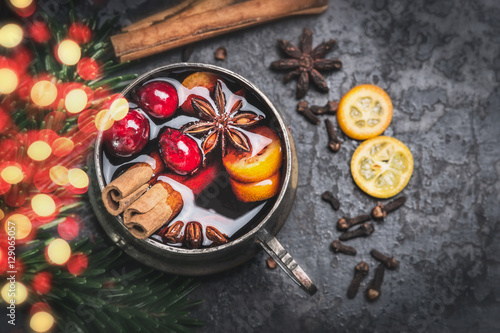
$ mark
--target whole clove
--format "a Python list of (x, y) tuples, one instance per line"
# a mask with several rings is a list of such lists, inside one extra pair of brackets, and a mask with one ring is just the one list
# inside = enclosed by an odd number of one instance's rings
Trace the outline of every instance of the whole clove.
[(338, 101), (330, 101), (324, 106), (320, 106), (314, 105), (310, 106), (310, 111), (315, 114), (318, 115), (334, 115), (336, 114), (338, 109), (339, 103)]
[(392, 270), (397, 268), (399, 266), (399, 262), (393, 257), (390, 257), (378, 251), (379, 250), (372, 249), (370, 252), (371, 256), (380, 262), (385, 265), (385, 267)]
[(224, 47), (220, 47), (216, 49), (214, 56), (216, 60), (225, 60), (227, 56), (227, 51)]
[(277, 267), (277, 263), (276, 262), (272, 257), (268, 257), (266, 261), (267, 267), (271, 269), (275, 269)]
[(380, 220), (384, 219), (387, 215), (389, 213), (393, 211), (394, 211), (400, 207), (405, 203), (407, 199), (406, 196), (402, 196), (398, 198), (397, 198), (390, 202), (385, 205), (379, 202), (375, 208), (373, 208), (372, 213), (371, 213), (374, 219)]
[(337, 211), (340, 207), (340, 203), (338, 199), (334, 196), (332, 192), (328, 191), (325, 191), (322, 195), (321, 197), (323, 201), (328, 202), (335, 211)]
[(298, 102), (297, 107), (297, 112), (298, 112), (304, 116), (310, 123), (314, 125), (318, 125), (320, 122), (319, 118), (316, 117), (310, 110), (307, 101), (302, 100)]
[(382, 285), (385, 273), (385, 266), (382, 264), (378, 264), (380, 265), (376, 269), (374, 278), (366, 290), (366, 296), (369, 301), (373, 301), (379, 298), (381, 294), (381, 285)]
[(325, 124), (327, 131), (329, 142), (328, 141), (328, 146), (331, 151), (336, 152), (340, 149), (342, 143), (343, 142), (338, 139), (338, 137), (337, 133), (333, 124), (329, 119), (325, 119)]
[(352, 231), (349, 231), (345, 232), (339, 236), (340, 241), (344, 241), (359, 237), (366, 237), (370, 235), (374, 232), (374, 228), (373, 224), (369, 223), (364, 223), (358, 228)]
[(359, 262), (355, 267), (355, 273), (353, 279), (348, 287), (347, 296), (349, 299), (353, 299), (356, 295), (359, 289), (361, 282), (368, 273), (369, 271), (369, 267), (367, 263), (365, 262)]
[(355, 225), (366, 222), (370, 220), (371, 220), (371, 216), (366, 214), (363, 214), (352, 218), (344, 217), (343, 217), (338, 220), (337, 225), (338, 230), (345, 231)]
[(344, 244), (338, 240), (334, 240), (331, 244), (331, 249), (336, 253), (343, 253), (343, 254), (355, 256), (357, 254), (357, 250), (354, 247), (350, 246)]

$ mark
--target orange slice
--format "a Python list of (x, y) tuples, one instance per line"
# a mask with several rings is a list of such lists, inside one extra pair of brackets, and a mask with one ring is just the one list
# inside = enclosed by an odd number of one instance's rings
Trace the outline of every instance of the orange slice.
[(390, 98), (384, 90), (374, 85), (366, 84), (357, 86), (344, 95), (339, 104), (337, 115), (338, 123), (343, 132), (350, 137), (357, 140), (365, 140), (379, 135), (384, 132), (391, 122), (393, 113), (393, 106)]
[(243, 183), (236, 180), (230, 178), (230, 183), (233, 191), (236, 197), (239, 201), (246, 202), (252, 202), (266, 200), (274, 196), (279, 192), (281, 179), (281, 173), (282, 172), (278, 171), (267, 179), (256, 182), (250, 183)]
[(385, 136), (380, 136), (364, 141), (355, 151), (351, 160), (351, 173), (356, 184), (365, 192), (373, 197), (382, 198), (388, 198), (397, 194), (403, 190), (409, 181), (413, 171), (413, 158), (409, 149), (400, 141), (394, 138)]
[(223, 158), (223, 163), (230, 177), (240, 182), (252, 183), (266, 179), (277, 172), (282, 165), (283, 161), (281, 142), (279, 137), (275, 131), (266, 126), (262, 126), (247, 131), (252, 135), (250, 139), (252, 145), (252, 149), (249, 153), (230, 146), (227, 149), (227, 153)]

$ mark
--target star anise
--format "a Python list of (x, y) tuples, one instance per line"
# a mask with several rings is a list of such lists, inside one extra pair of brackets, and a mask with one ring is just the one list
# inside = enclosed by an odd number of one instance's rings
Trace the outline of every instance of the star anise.
[(337, 70), (342, 67), (341, 61), (336, 59), (323, 59), (327, 52), (332, 49), (336, 42), (332, 39), (322, 43), (312, 49), (312, 33), (310, 29), (305, 28), (300, 40), (300, 49), (295, 46), (288, 41), (279, 39), (278, 42), (285, 54), (292, 58), (282, 59), (275, 61), (271, 64), (271, 69), (282, 70), (292, 70), (282, 79), (285, 83), (289, 82), (292, 78), (298, 77), (296, 96), (297, 100), (303, 98), (308, 91), (310, 79), (312, 80), (319, 90), (323, 92), (328, 92), (328, 87), (325, 80), (320, 71)]
[(245, 151), (251, 151), (250, 139), (243, 132), (238, 129), (243, 128), (248, 128), (258, 123), (264, 117), (248, 112), (239, 112), (243, 104), (243, 99), (233, 93), (229, 98), (227, 103), (226, 97), (223, 91), (222, 83), (219, 79), (215, 85), (214, 94), (215, 109), (210, 102), (204, 99), (196, 97), (192, 98), (191, 103), (195, 111), (201, 119), (193, 124), (183, 128), (183, 132), (195, 135), (201, 135), (206, 134), (202, 144), (202, 148), (205, 155), (213, 150), (221, 143), (223, 157), (226, 153), (226, 140), (236, 148)]

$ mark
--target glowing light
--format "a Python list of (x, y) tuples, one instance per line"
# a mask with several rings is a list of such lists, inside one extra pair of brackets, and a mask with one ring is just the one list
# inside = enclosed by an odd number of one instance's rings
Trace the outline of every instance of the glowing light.
[(0, 45), (1, 45), (7, 48), (11, 48), (15, 47), (20, 44), (23, 38), (23, 31), (22, 29), (19, 25), (11, 23), (3, 26), (0, 30)]
[(2, 220), (5, 216), (5, 214), (1, 208), (0, 210), (0, 220)]
[(15, 283), (11, 285), (10, 281), (4, 285), (1, 290), (1, 294), (2, 298), (6, 303), (10, 304), (11, 299), (14, 299), (15, 301), (16, 306), (21, 304), (27, 299), (28, 293), (27, 289), (24, 284), (21, 283), (16, 281)]
[(78, 236), (80, 227), (78, 222), (72, 217), (68, 216), (63, 222), (59, 223), (58, 228), (58, 232), (61, 237), (62, 238), (68, 241), (70, 241), (74, 239)]
[(56, 100), (58, 92), (56, 86), (52, 82), (45, 80), (41, 80), (33, 85), (31, 92), (31, 98), (34, 104), (43, 107), (47, 106), (51, 104)]
[(68, 176), (69, 182), (73, 187), (78, 188), (84, 188), (88, 187), (89, 183), (89, 179), (87, 174), (82, 170), (78, 168), (73, 168), (68, 171)]
[(65, 107), (68, 112), (73, 114), (78, 113), (84, 110), (88, 102), (88, 100), (87, 95), (83, 89), (74, 89), (69, 92), (66, 96), (65, 101)]
[(49, 331), (53, 326), (55, 321), (53, 316), (49, 313), (45, 311), (41, 311), (37, 312), (31, 317), (30, 322), (30, 327), (33, 331), (37, 332), (42, 333)]
[(9, 94), (13, 92), (17, 88), (18, 84), (18, 78), (16, 74), (12, 69), (8, 68), (1, 68), (0, 71), (0, 94)]
[(22, 181), (24, 177), (22, 170), (17, 166), (11, 165), (6, 167), (2, 170), (0, 174), (3, 180), (8, 183), (11, 184), (16, 184)]
[(7, 223), (5, 223), (5, 230), (8, 235), (9, 227), (12, 227), (14, 224), (15, 236), (16, 240), (21, 240), (27, 237), (30, 233), (32, 229), (32, 224), (29, 218), (22, 214), (13, 214), (7, 219)]
[(49, 260), (53, 263), (57, 265), (62, 265), (67, 262), (71, 255), (71, 249), (68, 243), (64, 239), (58, 238), (50, 242), (47, 248), (47, 256)]
[(62, 186), (63, 186), (69, 183), (68, 176), (68, 170), (66, 167), (62, 166), (53, 166), (49, 171), (49, 175), (51, 180), (56, 184)]
[(31, 203), (32, 208), (35, 213), (36, 214), (42, 217), (46, 217), (51, 215), (55, 213), (56, 209), (56, 205), (54, 199), (50, 196), (46, 194), (37, 194), (32, 198)]
[(51, 146), (47, 143), (43, 141), (34, 141), (29, 147), (27, 151), (28, 156), (35, 161), (42, 161), (46, 159), (51, 155), (52, 151), (52, 150)]
[(61, 157), (66, 156), (71, 153), (74, 147), (74, 144), (72, 140), (68, 138), (62, 137), (55, 140), (52, 145), (52, 153), (56, 156)]
[(60, 61), (64, 64), (69, 66), (76, 65), (80, 59), (81, 55), (81, 50), (78, 44), (72, 40), (68, 39), (61, 42), (57, 48), (57, 55)]
[(112, 119), (116, 121), (118, 121), (124, 118), (127, 114), (129, 110), (129, 108), (128, 101), (124, 98), (120, 98), (113, 101), (113, 102), (110, 107), (110, 111)]
[(95, 80), (97, 77), (101, 75), (101, 69), (97, 61), (89, 57), (85, 57), (80, 60), (77, 66), (77, 72), (80, 76), (83, 79), (87, 81), (91, 80)]
[(21, 9), (23, 9), (27, 7), (33, 3), (33, 0), (10, 0), (11, 4), (15, 7)]
[(80, 275), (87, 269), (88, 265), (88, 260), (86, 256), (82, 253), (78, 253), (78, 254), (73, 255), (69, 260), (67, 264), (67, 268), (70, 273), (76, 276)]
[(95, 117), (95, 125), (98, 130), (103, 131), (107, 130), (108, 129), (113, 125), (114, 121), (110, 116), (110, 113), (108, 109), (104, 109), (99, 112)]

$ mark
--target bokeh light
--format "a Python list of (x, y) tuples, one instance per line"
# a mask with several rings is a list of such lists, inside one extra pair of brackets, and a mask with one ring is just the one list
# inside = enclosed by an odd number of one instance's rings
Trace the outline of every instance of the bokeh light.
[(14, 214), (9, 216), (4, 226), (7, 234), (14, 224), (15, 237), (17, 240), (21, 240), (27, 237), (30, 233), (32, 229), (32, 224), (30, 220), (26, 215), (22, 214)]
[(17, 88), (18, 84), (18, 77), (14, 71), (12, 69), (8, 68), (0, 68), (0, 94), (9, 94), (13, 92)]
[(98, 130), (103, 131), (104, 131), (112, 127), (114, 121), (110, 116), (110, 110), (106, 109), (104, 109), (99, 112), (95, 117), (95, 125)]
[(43, 107), (47, 106), (51, 104), (56, 100), (58, 93), (57, 87), (51, 82), (46, 80), (42, 80), (35, 83), (32, 88), (30, 93), (33, 103), (39, 106)]
[(52, 148), (51, 147), (47, 142), (41, 141), (34, 141), (28, 148), (27, 153), (29, 157), (35, 161), (42, 161), (46, 159), (50, 156), (52, 152)]
[(101, 68), (98, 63), (95, 59), (88, 57), (86, 57), (81, 59), (78, 63), (77, 68), (77, 72), (80, 76), (83, 79), (87, 81), (94, 80), (98, 78), (101, 74)]
[(53, 326), (55, 321), (53, 316), (48, 312), (44, 311), (39, 311), (34, 314), (33, 315), (30, 320), (30, 328), (34, 331), (39, 333), (43, 333), (49, 331)]
[(23, 38), (23, 31), (21, 27), (17, 24), (9, 23), (0, 28), (0, 45), (1, 45), (7, 48), (11, 48), (15, 47), (20, 44)]
[(23, 9), (27, 7), (33, 3), (33, 0), (10, 0), (10, 3), (15, 7), (21, 9)]
[(67, 216), (64, 221), (58, 224), (58, 232), (61, 237), (62, 238), (68, 241), (70, 241), (74, 239), (78, 236), (80, 228), (80, 224), (78, 222), (75, 218), (71, 216)]
[(1, 208), (0, 211), (0, 220), (2, 220), (5, 216), (5, 214), (3, 210)]
[(69, 183), (68, 176), (68, 170), (66, 167), (62, 166), (58, 165), (60, 166), (54, 166), (50, 168), (49, 173), (50, 178), (54, 183), (58, 185), (63, 186)]
[(59, 265), (63, 265), (67, 262), (71, 255), (71, 249), (67, 241), (60, 238), (58, 238), (51, 241), (47, 247), (46, 254), (49, 261), (54, 264)]
[(78, 168), (73, 168), (68, 171), (68, 179), (70, 184), (74, 187), (78, 189), (82, 189), (88, 187), (89, 183), (89, 179), (87, 174), (82, 170)]
[(86, 255), (82, 253), (77, 253), (79, 254), (72, 255), (67, 264), (67, 268), (70, 273), (76, 276), (80, 275), (87, 269), (88, 265), (88, 260)]
[(129, 106), (128, 102), (124, 97), (114, 100), (110, 107), (110, 111), (112, 119), (116, 121), (118, 121), (124, 118), (127, 114), (129, 110)]
[[(14, 298), (16, 306), (20, 305), (21, 304), (27, 299), (28, 295), (28, 291), (25, 285), (20, 282), (16, 281), (12, 287), (10, 282), (7, 283), (2, 287), (1, 292), (2, 299), (7, 303), (10, 304), (10, 300)], [(13, 297), (10, 296), (13, 294)]]
[(6, 167), (1, 171), (0, 175), (4, 181), (10, 184), (16, 184), (22, 181), (24, 177), (24, 175), (20, 166), (18, 165), (10, 165)]
[(81, 50), (78, 44), (72, 40), (66, 39), (59, 44), (57, 48), (57, 55), (60, 61), (64, 64), (69, 66), (76, 65), (80, 59), (81, 55)]
[(44, 194), (36, 194), (31, 200), (31, 206), (33, 210), (38, 216), (45, 217), (50, 216), (56, 212), (56, 205), (54, 200), (50, 195)]
[(52, 153), (56, 156), (61, 157), (66, 156), (70, 154), (74, 147), (74, 143), (71, 139), (64, 137), (62, 137), (55, 140), (52, 145)]
[(86, 92), (82, 89), (73, 89), (66, 95), (65, 100), (65, 107), (68, 112), (73, 114), (78, 113), (84, 110), (88, 102), (88, 100)]

